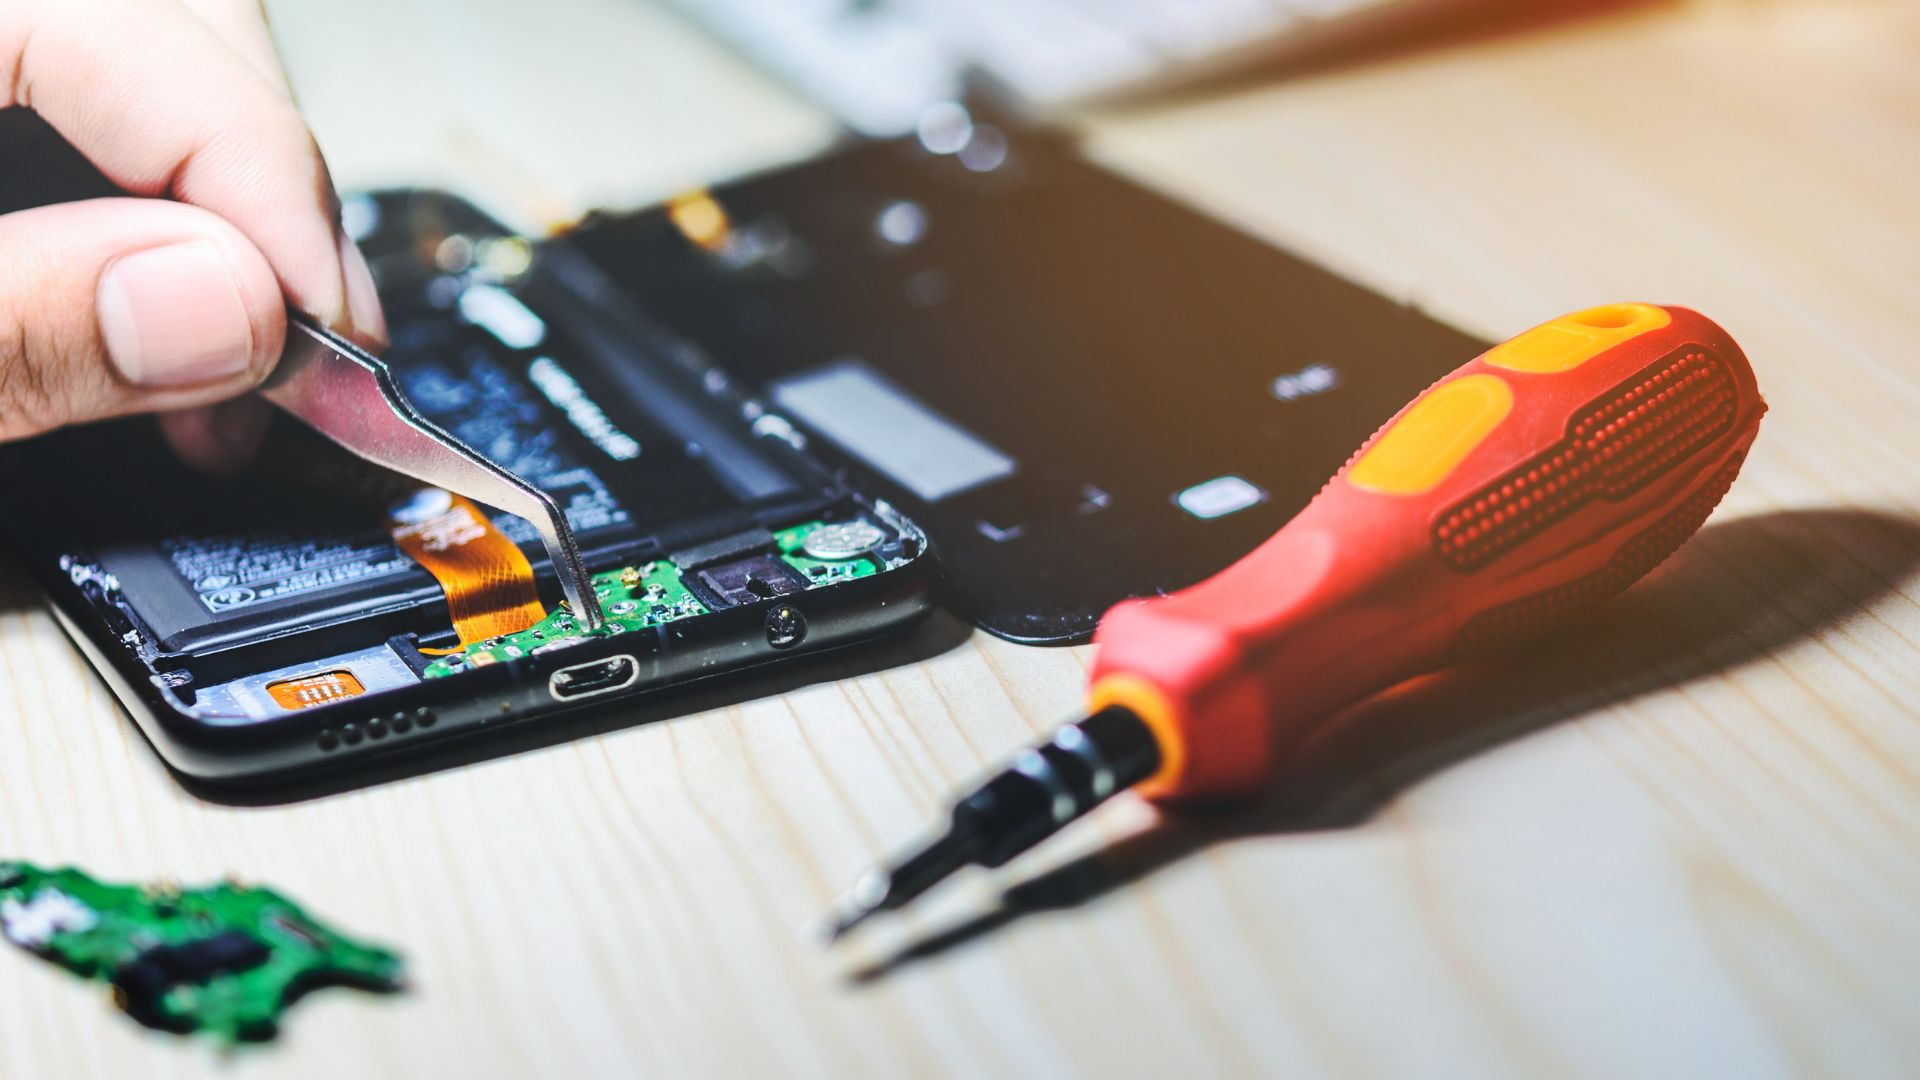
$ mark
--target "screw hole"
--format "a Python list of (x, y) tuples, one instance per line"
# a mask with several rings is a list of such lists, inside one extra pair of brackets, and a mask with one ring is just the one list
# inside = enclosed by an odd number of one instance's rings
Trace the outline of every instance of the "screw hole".
[(789, 605), (782, 605), (769, 612), (766, 625), (767, 640), (774, 648), (781, 649), (792, 647), (804, 639), (807, 631), (807, 622), (799, 610)]

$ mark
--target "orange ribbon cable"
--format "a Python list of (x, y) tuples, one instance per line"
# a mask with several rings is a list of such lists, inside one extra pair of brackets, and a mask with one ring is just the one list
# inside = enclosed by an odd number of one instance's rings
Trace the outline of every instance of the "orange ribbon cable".
[[(532, 565), (519, 548), (493, 525), (477, 505), (463, 497), (429, 487), (393, 508), (387, 522), (394, 543), (435, 577), (445, 593), (452, 622), (463, 648), (478, 642), (527, 629), (547, 615), (538, 597)], [(459, 651), (422, 649), (430, 654)]]

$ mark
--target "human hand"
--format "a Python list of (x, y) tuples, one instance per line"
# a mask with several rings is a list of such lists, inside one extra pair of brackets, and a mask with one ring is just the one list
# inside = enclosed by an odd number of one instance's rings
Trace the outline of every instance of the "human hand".
[(29, 106), (121, 188), (145, 198), (95, 199), (0, 215), (0, 442), (69, 424), (137, 412), (157, 412), (168, 438), (187, 460), (214, 470), (245, 460), (265, 430), (266, 406), (246, 393), (268, 375), (283, 349), (287, 302), (367, 345), (383, 343), (386, 329), (366, 261), (338, 226), (337, 200), (322, 157), (291, 97), (257, 0), (0, 0), (0, 105)]

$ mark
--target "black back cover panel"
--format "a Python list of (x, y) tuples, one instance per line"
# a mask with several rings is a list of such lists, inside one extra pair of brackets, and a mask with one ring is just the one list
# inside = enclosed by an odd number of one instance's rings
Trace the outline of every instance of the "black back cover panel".
[[(660, 211), (589, 221), (571, 240), (651, 309), (777, 403), (781, 387), (854, 364), (1012, 462), (1009, 474), (931, 498), (914, 484), (913, 438), (880, 453), (847, 451), (815, 425), (816, 451), (850, 470), (859, 485), (893, 500), (934, 536), (947, 584), (946, 600), (993, 632), (1018, 641), (1082, 640), (1105, 609), (1120, 598), (1179, 588), (1219, 570), (1279, 528), (1380, 424), (1437, 378), (1480, 352), (1483, 343), (1092, 165), (1045, 136), (1015, 137), (1004, 163), (983, 173), (913, 142), (860, 145), (836, 156), (717, 189), (738, 237), (717, 254), (691, 244)], [(1265, 492), (1260, 504), (1207, 521), (1179, 508), (1177, 493), (1230, 474)]]

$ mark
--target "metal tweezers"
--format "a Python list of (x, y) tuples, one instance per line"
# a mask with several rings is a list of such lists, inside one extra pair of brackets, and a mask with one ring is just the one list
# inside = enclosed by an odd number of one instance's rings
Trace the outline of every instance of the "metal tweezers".
[(302, 315), (290, 312), (286, 348), (276, 370), (259, 391), (265, 398), (361, 458), (424, 482), (524, 518), (538, 531), (577, 621), (597, 630), (605, 620), (568, 521), (555, 499), (427, 420), (407, 400), (389, 368), (382, 361)]

